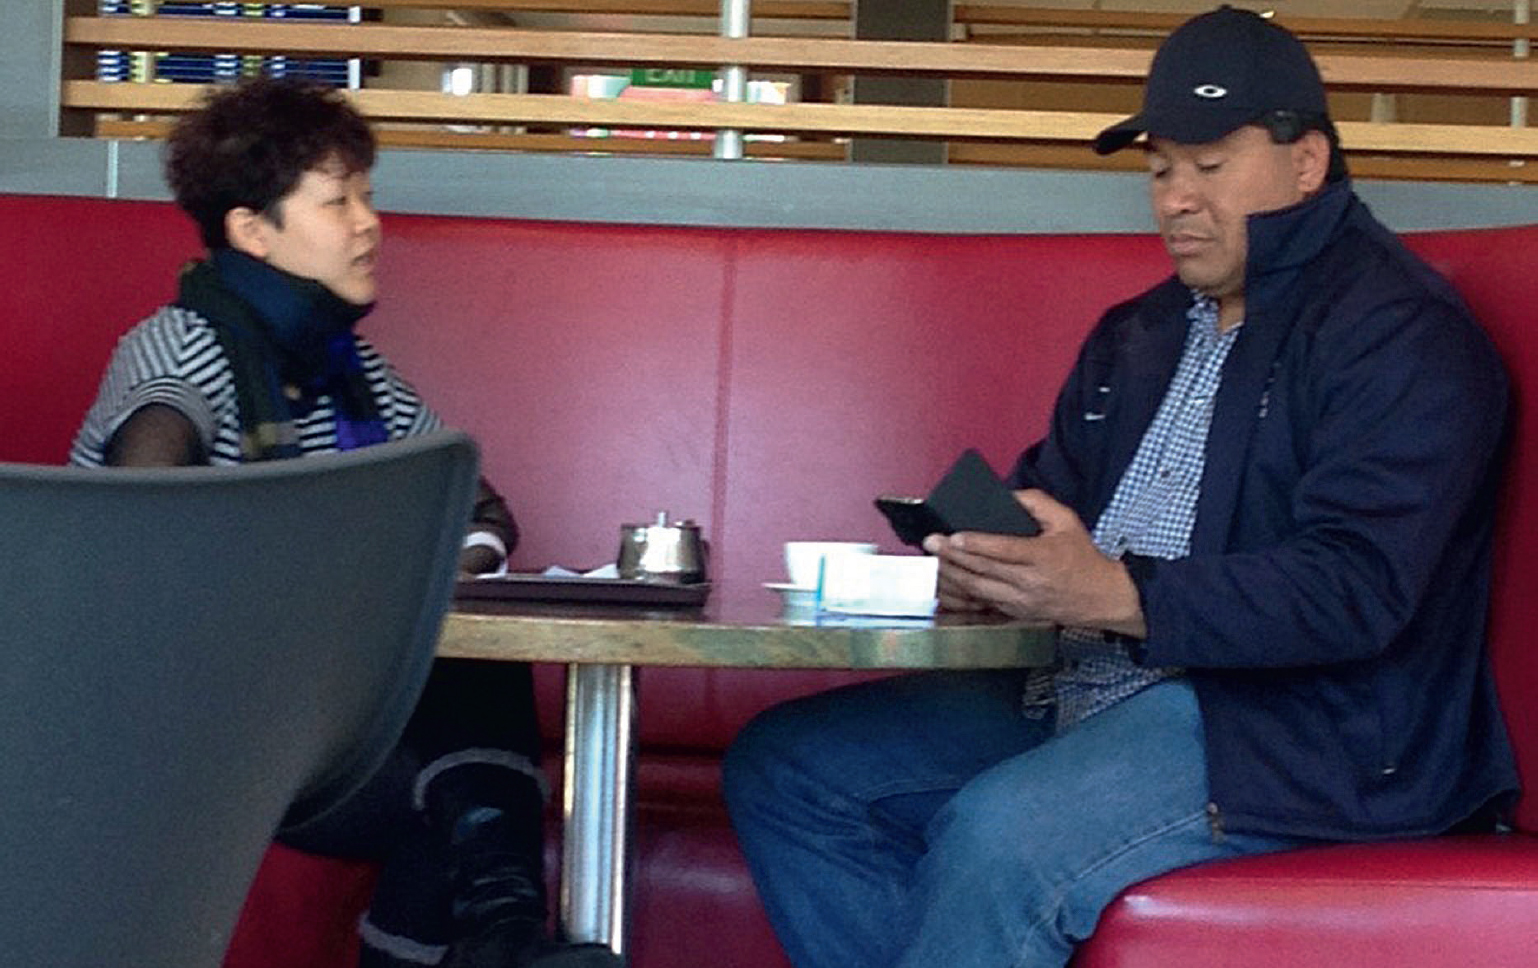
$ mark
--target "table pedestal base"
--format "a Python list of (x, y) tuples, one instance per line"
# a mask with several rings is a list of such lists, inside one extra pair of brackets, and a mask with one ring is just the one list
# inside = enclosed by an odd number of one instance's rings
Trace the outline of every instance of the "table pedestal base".
[(635, 706), (634, 671), (630, 665), (573, 664), (568, 667), (565, 743), (563, 868), (561, 876), (560, 915), (571, 941), (603, 943), (622, 955), (626, 948), (627, 868)]

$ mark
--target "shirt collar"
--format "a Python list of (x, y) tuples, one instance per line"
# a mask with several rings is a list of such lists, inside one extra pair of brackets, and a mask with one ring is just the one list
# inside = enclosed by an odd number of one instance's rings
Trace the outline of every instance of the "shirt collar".
[(1219, 329), (1219, 303), (1215, 298), (1193, 288), (1190, 292), (1193, 300), (1185, 315), (1191, 327), (1198, 328), (1207, 338), (1218, 339), (1243, 327), (1243, 320), (1239, 321), (1225, 333)]

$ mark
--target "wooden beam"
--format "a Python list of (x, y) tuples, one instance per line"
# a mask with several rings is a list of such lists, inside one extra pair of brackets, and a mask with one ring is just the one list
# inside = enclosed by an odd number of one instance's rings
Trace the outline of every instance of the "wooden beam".
[[(1314, 18), (1279, 15), (1274, 20), (1304, 39), (1328, 37), (1349, 38), (1368, 42), (1381, 41), (1506, 42), (1521, 38), (1538, 39), (1538, 24), (1497, 23), (1486, 21), (1442, 19)], [(957, 4), (953, 9), (953, 20), (961, 24), (1026, 26), (1049, 30), (1134, 32), (1162, 37), (1188, 19), (1190, 15), (1129, 11), (1065, 10), (986, 4)]]
[(1459, 156), (1491, 156), (1515, 158), (1538, 157), (1538, 128), (1517, 128), (1476, 125), (1357, 122), (1338, 122), (1337, 126), (1343, 146), (1352, 151), (1404, 154)]
[[(1475, 20), (1308, 17), (1277, 16), (1276, 20), (1303, 37), (1343, 37), (1371, 41), (1415, 40), (1509, 42), (1519, 38), (1538, 39), (1538, 24), (1514, 24)], [(1027, 26), (1049, 30), (1134, 32), (1162, 36), (1186, 20), (1189, 15), (1131, 11), (1073, 10), (1010, 5), (962, 3), (953, 8), (953, 22), (960, 24)], [(370, 9), (433, 9), (563, 13), (575, 15), (717, 17), (720, 11), (719, 0), (368, 0), (358, 5)], [(851, 20), (853, 3), (848, 0), (754, 0), (751, 13), (755, 18), (799, 20)]]
[[(1436, 59), (1475, 60), (1492, 63), (1511, 60), (1509, 43), (1499, 48), (1439, 45), (1428, 42), (1392, 40), (1366, 47), (1337, 39), (1311, 41), (1309, 48), (1315, 58), (1327, 59), (1332, 55), (1349, 55), (1378, 58), (1387, 55)], [(1159, 37), (1124, 34), (1097, 34), (1091, 38), (1075, 33), (989, 33), (973, 33), (954, 42), (973, 45), (996, 45), (1026, 47), (1084, 47), (1091, 39), (1096, 49), (1135, 49), (1153, 52), (1159, 44)]]
[[(627, 137), (584, 137), (553, 133), (452, 132), (383, 128), (376, 130), (381, 144), (392, 147), (528, 151), (560, 153), (711, 156), (713, 146), (710, 140)], [(847, 153), (846, 145), (829, 141), (788, 140), (784, 141), (747, 141), (744, 146), (746, 157), (788, 159), (807, 161), (845, 161)]]
[[(373, 120), (451, 123), (550, 124), (612, 128), (709, 130), (731, 128), (752, 131), (882, 135), (952, 139), (977, 138), (1019, 138), (1084, 141), (1121, 117), (1117, 115), (1042, 111), (820, 104), (777, 105), (721, 102), (681, 102), (591, 99), (556, 95), (498, 94), (449, 95), (432, 92), (365, 90), (347, 93), (362, 112)], [(199, 85), (141, 85), (88, 81), (65, 82), (62, 101), (71, 107), (132, 114), (176, 113), (196, 107), (206, 87)]]
[(1147, 74), (1148, 53), (1075, 49), (992, 48), (958, 44), (794, 38), (722, 38), (717, 36), (525, 30), (521, 29), (292, 22), (198, 18), (75, 17), (66, 19), (64, 43), (114, 49), (222, 51), (465, 61), (541, 61), (698, 66), (737, 64), (766, 68), (875, 73), (883, 72), (1036, 76), (1105, 76), (1136, 80)]
[[(384, 147), (465, 150), (530, 151), (553, 153), (586, 153), (711, 156), (712, 147), (710, 140), (625, 137), (584, 137), (565, 134), (482, 131), (448, 131), (440, 129), (375, 127), (377, 142)], [(749, 157), (834, 161), (844, 161), (847, 153), (845, 144), (827, 141), (787, 140), (783, 141), (748, 141), (743, 148)], [(137, 120), (103, 117), (96, 122), (95, 136), (102, 138), (142, 140), (162, 140), (168, 136), (173, 123), (167, 120)]]
[[(863, 135), (960, 140), (1088, 142), (1106, 126), (1120, 120), (1122, 115), (1082, 112), (831, 104), (774, 105), (718, 102), (664, 102), (586, 99), (559, 95), (493, 94), (453, 95), (372, 89), (348, 93), (362, 112), (375, 120), (449, 123), (542, 124), (613, 128), (706, 130), (728, 128), (749, 131)], [(1353, 151), (1396, 154), (1538, 158), (1538, 128), (1511, 128), (1468, 125), (1396, 124), (1344, 121), (1338, 125), (1343, 143)], [(68, 107), (134, 114), (175, 113), (195, 106), (204, 88), (193, 85), (141, 85), (73, 80), (63, 85), (63, 101)]]
[[(709, 156), (711, 142), (700, 140), (577, 137), (563, 134), (467, 132), (382, 127), (375, 130), (381, 145), (389, 147), (436, 149)], [(1096, 155), (1085, 146), (1019, 143), (954, 142), (948, 152), (950, 164), (1142, 172), (1143, 161), (1135, 151), (1104, 157)], [(1538, 184), (1538, 163), (1514, 165), (1503, 160), (1366, 156), (1347, 152), (1353, 176), (1370, 178)], [(749, 157), (838, 162), (846, 159), (846, 146), (838, 142), (796, 140), (781, 142), (748, 141), (744, 148)], [(130, 139), (164, 139), (171, 126), (169, 121), (101, 119), (96, 123), (96, 137)]]
[[(1152, 55), (1142, 50), (1045, 46), (1041, 47), (795, 38), (726, 38), (707, 36), (537, 31), (505, 28), (426, 27), (167, 18), (67, 17), (65, 44), (122, 49), (224, 51), (433, 60), (645, 64), (713, 67), (730, 63), (767, 69), (1072, 79), (1136, 82), (1145, 76)], [(1444, 91), (1500, 95), (1538, 93), (1538, 60), (1475, 59), (1327, 54), (1316, 57), (1325, 80), (1331, 88), (1379, 91)]]
[[(1500, 159), (1470, 159), (1367, 155), (1348, 152), (1348, 164), (1353, 177), (1406, 180), (1538, 184), (1538, 164), (1514, 165)], [(1124, 152), (1106, 157), (1097, 156), (1083, 147), (1012, 143), (956, 143), (949, 146), (948, 159), (949, 164), (1139, 172), (1143, 170), (1143, 160), (1134, 152)]]
[[(368, 0), (360, 6), (375, 9), (441, 9), (513, 12), (539, 12), (617, 16), (660, 16), (719, 17), (720, 0)], [(852, 4), (838, 0), (754, 0), (751, 12), (754, 19), (819, 20), (850, 20)]]

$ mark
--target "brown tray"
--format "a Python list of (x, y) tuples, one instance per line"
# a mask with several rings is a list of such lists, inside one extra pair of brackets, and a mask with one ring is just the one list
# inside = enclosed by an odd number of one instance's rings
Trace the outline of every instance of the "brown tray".
[(556, 577), (533, 574), (509, 574), (493, 578), (460, 579), (456, 582), (454, 598), (461, 600), (483, 600), (625, 604), (691, 607), (703, 605), (709, 594), (711, 583), (673, 584), (614, 578)]

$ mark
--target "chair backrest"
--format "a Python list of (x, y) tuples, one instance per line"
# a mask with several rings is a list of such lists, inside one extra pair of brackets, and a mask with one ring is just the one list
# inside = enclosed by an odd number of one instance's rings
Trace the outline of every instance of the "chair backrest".
[(477, 477), (477, 452), (467, 436), (448, 432), (346, 453), (228, 468), (114, 469), (0, 465), (0, 936), (5, 963), (68, 968), (127, 963), (173, 968), (218, 965), (264, 848), (284, 817), (296, 823), (326, 810), (365, 780), (400, 736), (430, 666)]

